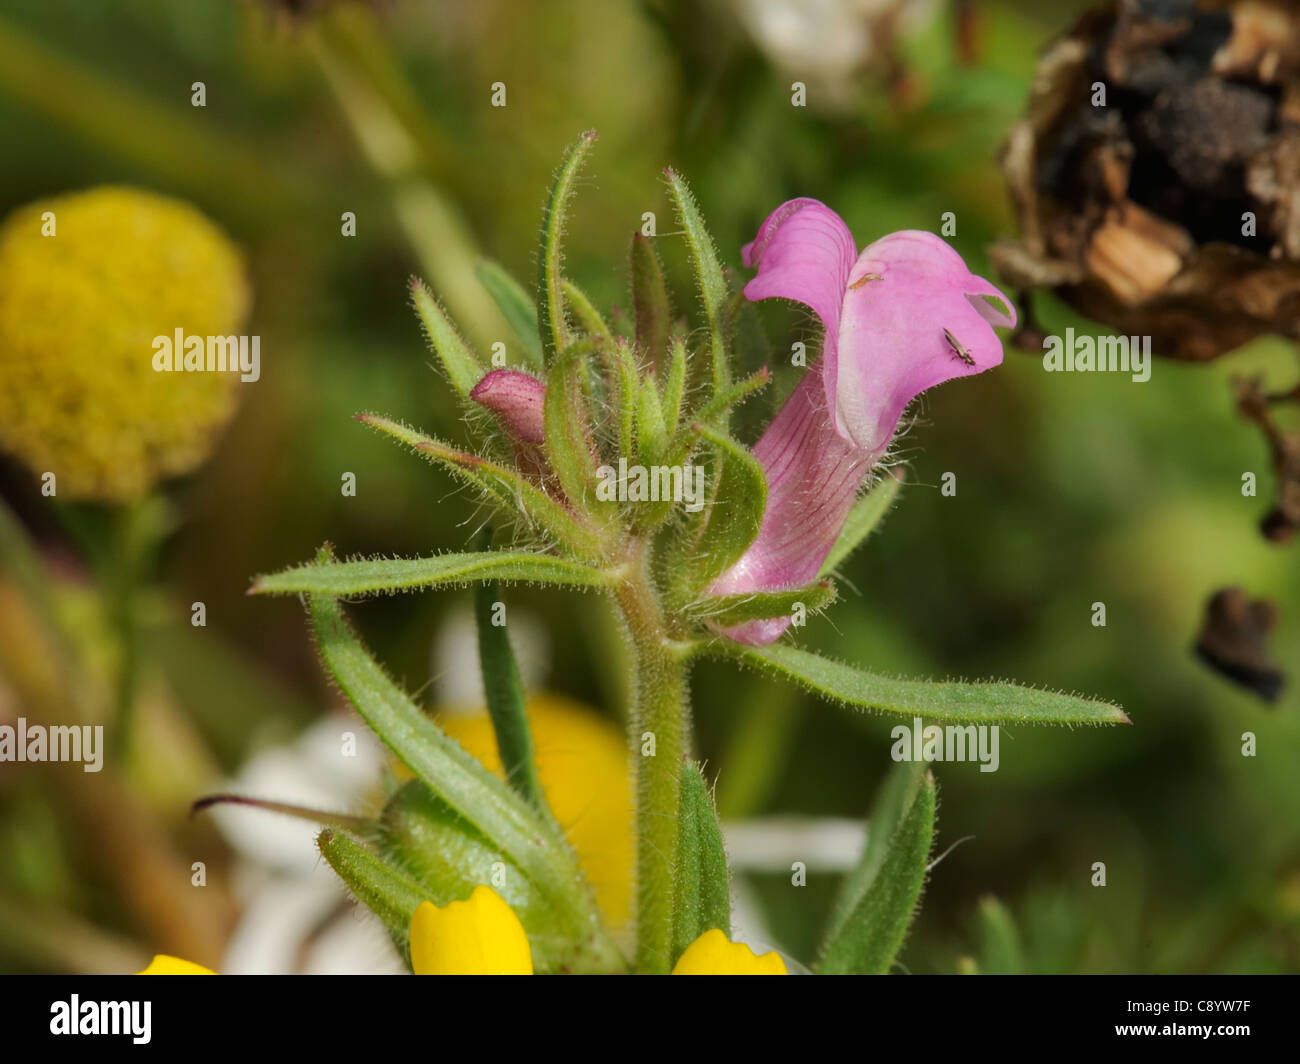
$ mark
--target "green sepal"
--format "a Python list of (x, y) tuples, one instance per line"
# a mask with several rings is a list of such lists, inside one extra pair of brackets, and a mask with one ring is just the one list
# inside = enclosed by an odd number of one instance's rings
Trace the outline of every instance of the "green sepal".
[(584, 290), (566, 277), (561, 284), (567, 305), (572, 313), (576, 322), (583, 332), (604, 344), (613, 344), (615, 337), (609, 325)]
[(499, 264), (490, 260), (482, 260), (476, 268), (476, 276), (498, 307), (520, 343), (526, 366), (539, 371), (543, 365), (543, 352), (538, 327), (538, 316), (536, 307), (524, 287)]
[(884, 474), (868, 493), (856, 500), (830, 553), (822, 565), (818, 575), (825, 576), (831, 573), (855, 550), (862, 544), (877, 527), (898, 495), (904, 479), (901, 467), (897, 472)]
[(737, 383), (720, 389), (692, 416), (696, 422), (707, 425), (725, 426), (729, 412), (732, 408), (758, 392), (770, 382), (771, 377), (770, 370), (765, 366)]
[(434, 296), (420, 280), (414, 278), (411, 284), (412, 303), (422, 324), (427, 341), (453, 388), (464, 400), (486, 371), (472, 351), (459, 334)]
[(638, 349), (657, 364), (665, 357), (672, 320), (670, 303), (662, 267), (652, 239), (637, 231), (633, 236), (630, 255), (632, 299), (635, 321), (635, 338)]
[(317, 835), (317, 845), (322, 855), (352, 893), (377, 916), (409, 968), (410, 964), (409, 941), (410, 923), (416, 909), (427, 897), (422, 886), (401, 872), (390, 862), (384, 859), (360, 839), (342, 830), (326, 828)]
[(459, 479), (478, 489), (493, 502), (500, 513), (524, 525), (531, 532), (542, 531), (571, 553), (586, 557), (599, 557), (602, 546), (600, 539), (588, 524), (517, 471), (482, 457), (462, 451), (442, 441), (381, 415), (362, 413), (355, 417), (364, 424), (405, 444), (421, 456), (447, 469)]
[(792, 616), (801, 605), (807, 614), (823, 609), (836, 599), (835, 586), (830, 581), (821, 580), (798, 588), (773, 592), (758, 592), (721, 596), (702, 596), (686, 608), (694, 617), (724, 628), (753, 621)]
[[(705, 361), (706, 385), (711, 395), (725, 391), (729, 384), (728, 336), (728, 290), (714, 244), (693, 196), (685, 182), (673, 169), (666, 169), (665, 174), (676, 209), (679, 223), (686, 236), (707, 325), (708, 334), (707, 357)], [(719, 423), (725, 428), (725, 418)]]
[(565, 311), (562, 265), (563, 232), (569, 203), (576, 178), (596, 138), (595, 130), (589, 130), (581, 135), (569, 148), (556, 175), (544, 212), (540, 235), (538, 260), (537, 301), (539, 332), (545, 358), (548, 363), (567, 347), (571, 338)]
[(616, 507), (613, 503), (597, 499), (598, 469), (600, 465), (590, 428), (589, 413), (591, 405), (587, 358), (592, 346), (583, 340), (565, 348), (553, 359), (548, 372), (543, 412), (545, 447), (550, 467), (571, 504), (578, 511), (591, 515), (599, 514), (603, 523), (609, 520)]
[(637, 398), (637, 419), (636, 452), (638, 462), (647, 467), (661, 463), (666, 457), (667, 441), (667, 429), (658, 389), (653, 377), (647, 376), (640, 380)]
[(421, 891), (423, 898), (440, 907), (468, 897), (476, 885), (487, 884), (507, 903), (523, 925), (533, 953), (534, 966), (539, 973), (582, 970), (605, 970), (578, 947), (588, 931), (575, 922), (574, 915), (557, 909), (513, 861), (494, 846), (418, 780), (404, 784), (389, 801), (381, 817), (377, 846), (384, 858)]
[(894, 771), (902, 776), (902, 812), (894, 826), (888, 818), (897, 796), (889, 786), (869, 821), (870, 838), (883, 833), (888, 840), (882, 848), (868, 845), (857, 869), (845, 881), (846, 895), (835, 908), (845, 914), (826, 941), (816, 970), (818, 974), (887, 974), (903, 942), (918, 904), (928, 869), (937, 803), (937, 790), (932, 774), (925, 770), (913, 785), (912, 765), (902, 765)]
[(700, 770), (694, 763), (683, 763), (678, 843), (675, 873), (672, 963), (702, 934), (715, 928), (730, 936), (731, 918), (728, 869), (723, 843), (712, 796)]
[(671, 436), (677, 432), (682, 413), (688, 364), (687, 350), (684, 338), (674, 337), (670, 343), (667, 371), (664, 375), (662, 401), (661, 405), (666, 429)]
[(668, 451), (668, 463), (680, 465), (685, 462), (704, 434), (705, 429), (724, 423), (731, 408), (765, 387), (770, 380), (770, 373), (765, 366), (753, 374), (715, 396), (697, 410), (688, 424), (679, 427)]
[(672, 547), (674, 556), (670, 564), (670, 581), (674, 600), (683, 605), (697, 598), (700, 592), (740, 558), (758, 535), (766, 503), (767, 488), (763, 469), (750, 452), (728, 437), (704, 425), (696, 424), (692, 429), (711, 445), (713, 489), (710, 503), (689, 522)]
[(612, 407), (617, 424), (619, 455), (630, 456), (636, 452), (638, 405), (638, 395), (642, 386), (633, 351), (625, 338), (619, 337), (599, 346), (598, 352), (605, 380), (606, 405)]

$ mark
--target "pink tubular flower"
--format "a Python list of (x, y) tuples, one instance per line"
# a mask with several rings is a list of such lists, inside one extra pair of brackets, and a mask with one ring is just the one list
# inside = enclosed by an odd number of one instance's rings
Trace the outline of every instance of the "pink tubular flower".
[[(905, 407), (922, 392), (949, 379), (973, 375), (1001, 364), (1003, 346), (991, 327), (1015, 325), (1015, 308), (991, 283), (969, 272), (959, 255), (936, 234), (905, 230), (882, 237), (857, 254), (853, 236), (839, 216), (816, 200), (801, 197), (777, 207), (743, 251), (745, 265), (759, 270), (744, 290), (750, 301), (779, 297), (801, 302), (816, 313), (826, 328), (821, 360), (812, 366), (752, 450), (767, 474), (768, 499), (759, 535), (749, 549), (709, 590), (719, 596), (794, 588), (814, 580), (841, 531), (862, 482), (888, 448)], [(773, 618), (728, 629), (728, 636), (757, 646), (775, 641), (788, 627), (789, 618)]]

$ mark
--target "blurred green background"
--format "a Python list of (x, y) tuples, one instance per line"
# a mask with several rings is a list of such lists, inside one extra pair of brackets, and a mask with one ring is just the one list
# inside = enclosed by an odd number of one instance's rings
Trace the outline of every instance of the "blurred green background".
[[(128, 769), (126, 785), (174, 855), (203, 854), (216, 887), (202, 904), (217, 939), (233, 917), (220, 885), (224, 846), (210, 824), (184, 819), (185, 805), (262, 747), (291, 735), (331, 703), (297, 604), (245, 598), (249, 576), (308, 558), (327, 539), (342, 552), (409, 554), (468, 547), (476, 526), (471, 505), (448, 478), (350, 420), (359, 409), (382, 411), (450, 438), (465, 438), (407, 303), (406, 278), (425, 276), (480, 350), (507, 334), (472, 277), (482, 255), (531, 284), (540, 207), (564, 146), (587, 127), (601, 133), (568, 236), (567, 271), (604, 306), (628, 303), (626, 249), (646, 210), (657, 213), (661, 252), (679, 293), (690, 291), (660, 171), (671, 164), (690, 180), (725, 260), (741, 278), (740, 249), (771, 209), (790, 196), (816, 196), (842, 213), (862, 245), (889, 230), (939, 228), (944, 211), (956, 213), (955, 244), (975, 272), (991, 276), (984, 247), (1011, 227), (995, 153), (1021, 110), (1038, 52), (1082, 6), (1003, 2), (910, 5), (895, 48), (836, 66), (844, 35), (805, 47), (803, 58), (740, 2), (395, 0), (379, 9), (331, 4), (295, 19), (271, 2), (9, 0), (0, 19), (0, 215), (41, 196), (108, 183), (136, 184), (194, 202), (246, 251), (256, 298), (249, 332), (262, 336), (263, 374), (202, 471), (167, 488), (180, 522), (165, 544), (147, 650), (189, 735), (169, 767)], [(928, 395), (900, 447), (909, 481), (882, 530), (845, 568), (845, 600), (809, 625), (801, 640), (865, 667), (909, 675), (999, 677), (1097, 695), (1124, 704), (1135, 726), (1101, 731), (1003, 728), (1000, 771), (941, 765), (940, 850), (967, 838), (936, 866), (902, 961), (911, 972), (955, 971), (968, 956), (984, 971), (1300, 971), (1300, 729), (1295, 685), (1271, 708), (1212, 674), (1190, 654), (1207, 594), (1232, 583), (1280, 604), (1275, 656), (1292, 665), (1300, 638), (1300, 552), (1266, 543), (1254, 527), (1272, 489), (1263, 440), (1234, 415), (1229, 376), (1259, 370), (1278, 388), (1294, 383), (1294, 352), (1270, 339), (1205, 368), (1156, 363), (1150, 381), (1043, 373), (1040, 358), (1009, 349), (1003, 369)], [(888, 767), (890, 718), (861, 718), (710, 664), (694, 677), (698, 743), (728, 819), (776, 813), (859, 817)], [(151, 934), (130, 903), (134, 887), (85, 855), (86, 804), (63, 798), (74, 770), (0, 765), (0, 966), (17, 971), (105, 968)], [(624, 663), (604, 605), (594, 597), (514, 590), (510, 597), (548, 625), (547, 686), (620, 716)], [(464, 596), (439, 593), (369, 601), (352, 612), (377, 654), (414, 690), (429, 680), (431, 646)], [(776, 942), (800, 957), (812, 953), (836, 877), (814, 871), (801, 889), (782, 874), (753, 879)], [(31, 473), (3, 460), (0, 490), (46, 553), (77, 574), (76, 547), (47, 511)], [(785, 365), (790, 342), (813, 335), (807, 313), (764, 304), (746, 367)], [(1047, 329), (1098, 329), (1041, 295), (1036, 306)], [(778, 369), (778, 385), (747, 412), (749, 441), (794, 378)], [(4, 609), (0, 642), (22, 646), (22, 613)], [(194, 600), (207, 603), (207, 629), (185, 623)], [(1260, 498), (1241, 497), (1242, 472), (1259, 474)], [(809, 107), (791, 106), (792, 81), (808, 83)], [(356, 212), (357, 236), (340, 236), (341, 212)], [(342, 472), (357, 474), (357, 498), (339, 494)], [(190, 107), (192, 82), (206, 83), (207, 107)], [(1107, 887), (1090, 886), (1093, 862), (1106, 862)], [(957, 473), (956, 497), (939, 494), (943, 472)], [(1107, 603), (1107, 627), (1090, 624), (1094, 601)], [(496, 81), (506, 83), (507, 107), (488, 105)], [(1240, 755), (1245, 731), (1258, 736), (1258, 756)]]

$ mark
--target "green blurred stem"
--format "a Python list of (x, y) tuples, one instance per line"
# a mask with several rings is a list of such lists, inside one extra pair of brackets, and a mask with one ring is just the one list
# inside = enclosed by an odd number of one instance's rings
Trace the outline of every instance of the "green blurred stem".
[(60, 666), (68, 675), (72, 675), (76, 655), (72, 644), (60, 620), (54, 593), (54, 584), (36, 547), (17, 517), (4, 501), (0, 499), (0, 571), (7, 575), (21, 591), (39, 619)]
[(266, 165), (256, 145), (216, 129), (213, 123), (195, 119), (204, 113), (189, 106), (189, 81), (178, 87), (173, 104), (163, 105), (7, 22), (0, 19), (0, 91), (40, 117), (104, 151), (167, 182), (177, 183), (195, 195), (215, 200), (251, 220), (263, 221), (301, 200), (310, 183)]
[(493, 614), (498, 595), (498, 584), (493, 580), (479, 585), (475, 593), (476, 624), (486, 703), (492, 723), (500, 757), (507, 782), (543, 815), (550, 818), (550, 812), (538, 771), (522, 682), (505, 627), (493, 624)]
[[(342, 109), (368, 162), (385, 181), (397, 220), (420, 263), (426, 279), (452, 313), (462, 331), (482, 348), (506, 335), (509, 327), (486, 290), (479, 284), (475, 270), (483, 255), (469, 226), (448, 195), (432, 181), (430, 171), (442, 153), (415, 105), (396, 65), (390, 61), (383, 38), (373, 32), (370, 15), (352, 11), (325, 16), (307, 31), (306, 42)], [(357, 36), (365, 37), (364, 47), (358, 47)]]
[(107, 512), (108, 529), (96, 529), (93, 515), (79, 507), (60, 508), (61, 517), (86, 550), (104, 593), (110, 624), (117, 643), (118, 663), (114, 690), (113, 745), (114, 757), (122, 761), (129, 754), (138, 690), (138, 681), (141, 656), (141, 596), (153, 569), (159, 547), (167, 529), (166, 505), (158, 497), (151, 497), (140, 501), (124, 504)]
[[(615, 592), (631, 635), (635, 660), (635, 687), (631, 741), (636, 762), (637, 852), (637, 932), (636, 971), (649, 974), (667, 973), (670, 967), (675, 900), (673, 862), (678, 840), (682, 765), (688, 741), (687, 665), (690, 647), (670, 639), (649, 581), (643, 541), (638, 541), (628, 567), (629, 576)], [(653, 741), (653, 757), (643, 754), (648, 742)]]
[(119, 657), (114, 694), (114, 730), (116, 738), (114, 749), (117, 757), (125, 758), (130, 747), (138, 680), (140, 653), (140, 626), (138, 622), (138, 594), (141, 576), (140, 560), (131, 550), (126, 530), (119, 526), (113, 552), (120, 564), (111, 571), (108, 598), (112, 625), (117, 640)]
[(803, 715), (803, 703), (792, 686), (762, 682), (750, 685), (740, 703), (743, 707), (744, 719), (734, 729), (721, 761), (728, 768), (719, 781), (717, 792), (718, 816), (724, 820), (738, 820), (761, 812), (779, 780), (786, 754), (791, 748), (791, 738)]

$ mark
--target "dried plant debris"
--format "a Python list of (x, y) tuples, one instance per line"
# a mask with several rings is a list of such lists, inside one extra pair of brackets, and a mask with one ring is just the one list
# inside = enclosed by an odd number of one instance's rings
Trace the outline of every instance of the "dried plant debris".
[(1012, 129), (1001, 159), (1022, 236), (995, 245), (991, 253), (1001, 276), (1023, 291), (1050, 288), (1078, 311), (1125, 334), (1151, 335), (1153, 353), (1183, 360), (1207, 361), (1265, 332), (1300, 337), (1300, 0), (1247, 0), (1196, 3), (1192, 0), (1124, 0), (1089, 12), (1042, 55), (1024, 120)]
[(1268, 648), (1269, 636), (1277, 622), (1277, 608), (1266, 599), (1250, 600), (1240, 588), (1232, 587), (1215, 592), (1206, 604), (1205, 619), (1195, 645), (1196, 654), (1214, 670), (1269, 702), (1277, 701), (1285, 683), (1284, 673), (1271, 659)]

